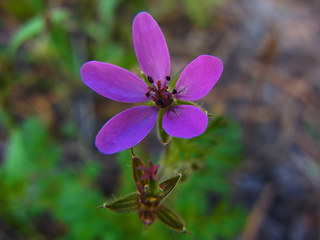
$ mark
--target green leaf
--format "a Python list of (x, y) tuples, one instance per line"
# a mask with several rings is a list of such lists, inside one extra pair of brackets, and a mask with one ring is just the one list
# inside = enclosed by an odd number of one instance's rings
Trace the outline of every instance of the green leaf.
[(11, 182), (19, 180), (21, 180), (27, 177), (24, 173), (23, 175), (23, 170), (25, 170), (27, 166), (27, 150), (24, 143), (23, 139), (23, 135), (21, 131), (16, 131), (12, 133), (9, 143), (7, 152), (7, 156), (5, 160), (4, 167), (4, 173), (7, 181)]
[(27, 40), (32, 37), (38, 34), (43, 30), (44, 26), (44, 21), (42, 17), (40, 16), (36, 16), (30, 20), (20, 27), (16, 33), (14, 35), (10, 43), (9, 48), (9, 52), (12, 57), (20, 46), (22, 44)]

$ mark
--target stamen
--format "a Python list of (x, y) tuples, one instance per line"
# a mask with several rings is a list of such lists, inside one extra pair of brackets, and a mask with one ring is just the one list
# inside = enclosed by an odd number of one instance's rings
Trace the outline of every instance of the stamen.
[(166, 76), (166, 80), (169, 81), (171, 80), (170, 76)]
[[(168, 86), (166, 86), (166, 83), (162, 84), (160, 80), (156, 82), (156, 84), (153, 83), (152, 86), (153, 87), (149, 86), (148, 85), (146, 94), (144, 95), (148, 98), (152, 98), (152, 99), (156, 104), (157, 106), (161, 108), (165, 108), (171, 105), (173, 101), (172, 94), (173, 93), (168, 92)], [(153, 79), (149, 76), (148, 75), (148, 79), (153, 81)]]
[(176, 89), (173, 89), (172, 94), (177, 94), (177, 93)]
[(156, 94), (157, 91), (158, 90), (153, 87), (148, 87), (149, 92), (152, 91), (150, 92), (155, 92)]
[(150, 76), (147, 77), (148, 80), (151, 84), (154, 83), (153, 78)]
[(168, 86), (166, 86), (161, 89), (160, 90), (161, 93), (165, 93), (168, 88)]

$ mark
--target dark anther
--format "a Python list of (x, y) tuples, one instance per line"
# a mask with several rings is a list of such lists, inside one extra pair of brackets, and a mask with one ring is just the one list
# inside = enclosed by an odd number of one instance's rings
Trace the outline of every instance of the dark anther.
[(171, 80), (170, 76), (166, 76), (166, 80), (169, 81)]
[(148, 76), (147, 78), (148, 80), (151, 84), (154, 83), (154, 82), (151, 76)]
[(146, 97), (150, 97), (150, 92), (148, 92), (144, 95), (146, 95)]
[(176, 94), (177, 92), (175, 88), (172, 92), (172, 94)]

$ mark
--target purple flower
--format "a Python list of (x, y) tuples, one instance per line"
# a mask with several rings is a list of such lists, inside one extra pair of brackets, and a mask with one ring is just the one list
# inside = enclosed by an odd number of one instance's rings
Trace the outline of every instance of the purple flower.
[(205, 55), (200, 56), (187, 65), (179, 77), (173, 90), (170, 92), (167, 85), (170, 81), (170, 58), (168, 49), (165, 38), (160, 28), (151, 15), (146, 12), (141, 12), (135, 18), (133, 22), (133, 41), (135, 50), (139, 65), (149, 81), (149, 85), (134, 74), (122, 68), (108, 63), (93, 61), (85, 63), (81, 69), (81, 76), (84, 83), (92, 89), (103, 96), (113, 100), (121, 102), (134, 103), (148, 101), (153, 101), (153, 106), (143, 106), (133, 107), (121, 112), (109, 120), (102, 128), (99, 132), (96, 138), (96, 146), (102, 153), (111, 154), (127, 149), (137, 144), (150, 132), (157, 120), (158, 112), (163, 114), (162, 122), (162, 126), (165, 132), (171, 136), (183, 138), (191, 138), (202, 134), (206, 129), (208, 120), (205, 112), (196, 106), (192, 105), (187, 101), (194, 101), (206, 96), (218, 80), (222, 72), (223, 66), (221, 60), (213, 56)]

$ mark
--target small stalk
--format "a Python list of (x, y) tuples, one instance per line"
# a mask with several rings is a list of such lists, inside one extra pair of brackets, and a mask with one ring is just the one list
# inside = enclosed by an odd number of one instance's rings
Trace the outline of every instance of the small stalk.
[(171, 136), (167, 134), (164, 130), (162, 126), (162, 123), (163, 117), (167, 109), (163, 109), (161, 108), (158, 113), (157, 120), (157, 133), (159, 141), (163, 144), (166, 145), (171, 142)]

